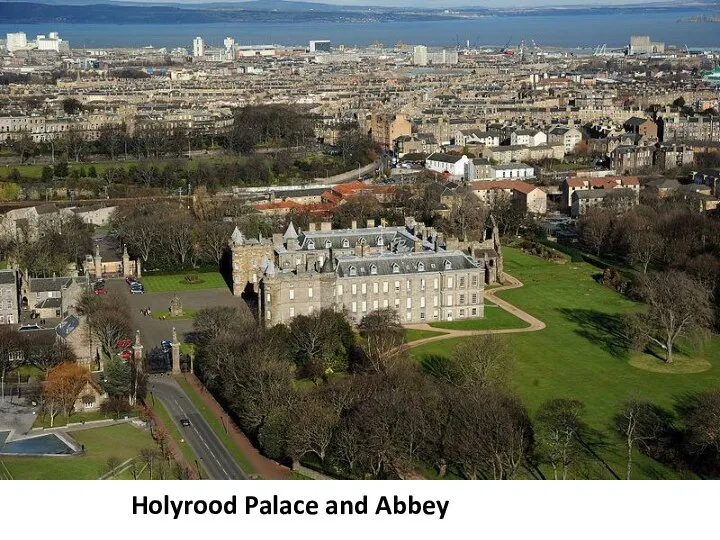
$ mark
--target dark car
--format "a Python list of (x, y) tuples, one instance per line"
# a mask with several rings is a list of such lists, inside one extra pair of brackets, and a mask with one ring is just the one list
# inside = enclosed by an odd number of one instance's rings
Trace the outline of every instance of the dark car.
[(129, 276), (125, 278), (126, 283), (129, 285), (137, 281), (135, 277), (131, 276)]
[(184, 418), (180, 419), (180, 422), (183, 427), (188, 427), (192, 424), (190, 422), (187, 418)]
[(171, 349), (172, 344), (171, 340), (163, 340), (161, 343), (162, 348), (164, 352), (169, 352)]

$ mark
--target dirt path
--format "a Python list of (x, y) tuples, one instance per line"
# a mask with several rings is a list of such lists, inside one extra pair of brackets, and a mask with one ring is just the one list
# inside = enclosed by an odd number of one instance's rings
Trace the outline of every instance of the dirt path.
[(460, 337), (465, 337), (477, 335), (494, 334), (506, 334), (532, 332), (541, 330), (546, 327), (545, 323), (496, 296), (496, 293), (505, 290), (518, 288), (524, 286), (521, 282), (508, 274), (504, 274), (506, 284), (496, 288), (485, 291), (484, 297), (494, 303), (499, 307), (511, 313), (520, 319), (526, 322), (529, 326), (522, 328), (503, 329), (471, 330), (454, 330), (443, 328), (435, 328), (426, 323), (420, 324), (405, 325), (404, 328), (411, 329), (422, 330), (436, 332), (443, 332), (443, 334), (426, 338), (411, 342), (405, 345), (408, 350), (428, 343)]

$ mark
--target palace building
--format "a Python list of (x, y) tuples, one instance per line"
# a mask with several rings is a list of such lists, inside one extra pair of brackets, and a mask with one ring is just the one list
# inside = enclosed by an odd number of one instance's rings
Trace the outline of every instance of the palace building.
[(297, 315), (306, 315), (325, 308), (345, 312), (352, 322), (357, 323), (369, 312), (384, 308), (395, 309), (402, 324), (482, 318), (484, 314), (483, 293), (486, 284), (502, 281), (502, 259), (497, 228), (492, 219), (484, 229), (482, 240), (478, 242), (461, 242), (454, 238), (445, 239), (442, 233), (408, 218), (405, 226), (383, 227), (369, 221), (366, 227), (334, 230), (330, 223), (310, 224), (308, 231), (297, 231), (291, 222), (283, 235), (274, 235), (272, 239), (248, 239), (236, 228), (229, 243), (232, 252), (233, 294), (255, 296), (258, 317), (268, 326), (287, 322)]

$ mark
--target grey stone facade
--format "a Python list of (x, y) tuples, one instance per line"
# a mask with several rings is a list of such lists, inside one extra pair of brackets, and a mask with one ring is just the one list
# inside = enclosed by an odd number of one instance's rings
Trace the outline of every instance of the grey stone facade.
[[(258, 317), (268, 326), (288, 322), (296, 315), (307, 315), (327, 307), (345, 313), (350, 321), (357, 323), (369, 312), (384, 308), (396, 309), (401, 324), (459, 320), (484, 317), (483, 294), (485, 284), (502, 280), (502, 264), (496, 226), (489, 224), (482, 242), (459, 242), (456, 238), (445, 241), (442, 234), (410, 219), (405, 227), (376, 227), (372, 222), (365, 228), (332, 230), (328, 224), (311, 225), (308, 231), (298, 232), (291, 223), (285, 234), (273, 237), (274, 255), (263, 257), (257, 269), (257, 282), (249, 282), (241, 264), (234, 266), (234, 282), (243, 289), (242, 283), (254, 284), (258, 293)], [(247, 256), (257, 259), (258, 254), (246, 248), (250, 242), (235, 233), (231, 245), (235, 263)]]

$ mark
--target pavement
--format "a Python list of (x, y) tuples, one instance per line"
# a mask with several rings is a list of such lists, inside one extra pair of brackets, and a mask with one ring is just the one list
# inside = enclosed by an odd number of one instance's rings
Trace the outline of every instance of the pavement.
[(156, 347), (160, 347), (162, 340), (171, 339), (173, 326), (176, 330), (180, 341), (185, 341), (185, 336), (192, 331), (193, 325), (192, 319), (171, 319), (161, 320), (142, 315), (141, 310), (150, 307), (151, 311), (167, 311), (173, 298), (177, 294), (181, 301), (184, 309), (198, 310), (213, 307), (241, 307), (245, 302), (240, 298), (234, 296), (227, 288), (217, 289), (202, 289), (190, 291), (166, 292), (153, 292), (142, 294), (130, 294), (129, 288), (124, 279), (108, 279), (105, 284), (108, 291), (125, 299), (129, 305), (134, 329), (141, 329), (141, 340), (146, 352)]
[[(202, 467), (211, 479), (222, 480), (231, 480), (248, 479), (245, 474), (198, 410), (175, 380), (171, 376), (160, 375), (150, 377), (148, 385), (148, 396), (152, 399), (159, 399), (193, 451)], [(180, 423), (180, 418), (187, 418), (190, 422), (190, 426), (183, 427)]]
[(454, 330), (443, 328), (435, 328), (426, 323), (420, 324), (404, 325), (405, 328), (431, 331), (444, 333), (439, 335), (411, 342), (403, 346), (408, 350), (428, 343), (460, 337), (491, 334), (507, 334), (533, 332), (541, 330), (546, 327), (544, 322), (523, 311), (495, 295), (500, 291), (522, 287), (523, 285), (519, 280), (505, 273), (504, 278), (506, 284), (484, 292), (484, 297), (527, 323), (529, 326), (522, 328), (478, 330)]

